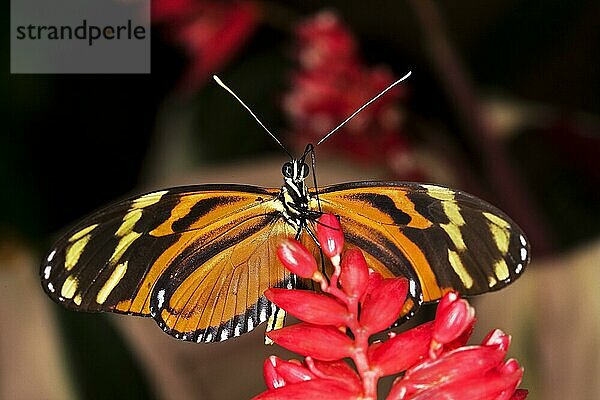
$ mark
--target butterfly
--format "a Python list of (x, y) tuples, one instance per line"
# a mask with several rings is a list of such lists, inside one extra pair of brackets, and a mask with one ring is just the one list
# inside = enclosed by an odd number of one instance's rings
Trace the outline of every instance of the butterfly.
[(114, 203), (82, 219), (62, 235), (43, 259), (40, 271), (42, 286), (50, 298), (71, 310), (91, 312), (107, 311), (153, 318), (165, 332), (178, 339), (196, 342), (218, 342), (249, 332), (264, 321), (272, 323), (278, 310), (262, 295), (268, 287), (298, 287), (299, 280), (284, 268), (276, 257), (277, 244), (284, 238), (295, 237), (320, 256), (313, 233), (316, 219), (324, 213), (332, 213), (340, 219), (348, 246), (361, 249), (370, 267), (385, 277), (405, 276), (410, 282), (408, 314), (412, 313), (421, 303), (439, 300), (450, 289), (467, 296), (498, 290), (506, 286), (522, 274), (530, 259), (530, 246), (522, 230), (503, 212), (475, 196), (443, 186), (405, 182), (355, 182), (310, 189), (304, 180), (311, 174), (307, 156), (312, 155), (314, 175), (314, 147), (309, 144), (303, 154), (284, 163), (282, 168), (283, 184), (280, 188), (266, 188), (248, 185), (220, 184), (185, 186), (155, 191)]

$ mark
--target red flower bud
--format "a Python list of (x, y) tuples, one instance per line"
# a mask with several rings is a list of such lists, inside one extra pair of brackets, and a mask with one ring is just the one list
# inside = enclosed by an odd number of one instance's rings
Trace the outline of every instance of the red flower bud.
[(370, 346), (369, 357), (372, 367), (379, 370), (381, 376), (396, 374), (405, 370), (426, 356), (431, 338), (433, 326), (433, 322), (428, 322), (394, 336), (377, 346)]
[(323, 252), (327, 257), (332, 258), (337, 257), (341, 255), (344, 243), (344, 235), (340, 224), (337, 217), (332, 214), (324, 214), (317, 220), (316, 229), (316, 235)]
[(345, 362), (343, 360), (330, 362), (327, 362), (314, 359), (312, 362), (314, 367), (318, 372), (320, 377), (342, 381), (352, 392), (360, 392), (362, 388), (360, 379), (356, 372)]
[(407, 371), (403, 379), (397, 382), (390, 392), (388, 399), (407, 400), (446, 398), (461, 400), (484, 399), (509, 400), (520, 382), (522, 375), (522, 370), (513, 359), (504, 364), (500, 364), (505, 352), (479, 346), (470, 346), (445, 354), (438, 359), (424, 362)]
[(449, 384), (440, 386), (439, 391), (452, 398), (461, 399), (483, 399), (510, 400), (515, 392), (522, 378), (523, 371), (515, 360), (509, 360), (503, 365), (507, 367), (497, 370), (493, 370), (482, 376), (456, 381)]
[(263, 365), (263, 373), (266, 385), (270, 389), (279, 387), (283, 387), (286, 383), (284, 379), (277, 371), (275, 367), (277, 362), (278, 362), (279, 358), (275, 356), (269, 356), (265, 361)]
[(348, 322), (349, 315), (346, 307), (334, 298), (330, 297), (310, 291), (302, 290), (294, 290), (273, 288), (265, 291), (265, 297), (290, 314), (306, 322), (318, 325), (325, 325), (340, 326)]
[(362, 326), (371, 334), (373, 334), (388, 328), (398, 319), (403, 308), (407, 293), (408, 287), (408, 281), (404, 278), (389, 278), (387, 279), (377, 280), (375, 284), (369, 285), (369, 291), (365, 293), (359, 320)]
[[(519, 366), (518, 361), (514, 359), (510, 359), (504, 363), (497, 371), (500, 376), (498, 386), (504, 385), (504, 387), (501, 393), (497, 398), (497, 400), (512, 400), (515, 390), (522, 380), (523, 372), (523, 368)], [(525, 397), (528, 395), (525, 392)]]
[(319, 378), (288, 385), (275, 389), (271, 389), (256, 396), (251, 400), (282, 400), (280, 399), (293, 400), (316, 399), (323, 400), (357, 400), (361, 398), (361, 393), (352, 391), (351, 387), (342, 382), (330, 379), (325, 379)]
[[(450, 342), (446, 343), (442, 345), (436, 342), (433, 343), (433, 349), (436, 356), (440, 354), (442, 351), (446, 352), (466, 345), (473, 332), (476, 319), (474, 318), (472, 321), (458, 337)], [(436, 347), (438, 349), (437, 354), (435, 351)]]
[(291, 239), (283, 239), (277, 248), (277, 255), (279, 259), (288, 270), (297, 275), (303, 278), (312, 278), (315, 273), (318, 273), (318, 269), (316, 261), (312, 254), (298, 241)]
[(493, 329), (495, 330), (490, 331), (487, 336), (483, 339), (482, 344), (484, 346), (497, 347), (498, 349), (506, 352), (510, 344), (511, 338), (509, 335), (505, 334), (502, 330), (498, 329)]
[(435, 384), (441, 381), (448, 381), (454, 379), (464, 379), (476, 376), (480, 376), (486, 372), (493, 369), (501, 363), (507, 352), (489, 347), (477, 346), (467, 346), (445, 353), (440, 357), (436, 359), (430, 359), (409, 370), (404, 377), (405, 382), (409, 382), (416, 387), (423, 387)]
[(460, 298), (459, 293), (455, 291), (452, 291), (445, 293), (441, 299), (440, 300), (437, 307), (437, 313), (440, 313), (445, 311), (449, 306)]
[(440, 302), (436, 314), (433, 337), (434, 341), (442, 345), (451, 342), (463, 334), (473, 323), (475, 315), (474, 309), (469, 304), (466, 300), (460, 299), (456, 293), (450, 292), (445, 295)]
[(279, 345), (299, 354), (306, 356), (310, 356), (316, 359), (327, 361), (339, 360), (351, 355), (354, 343), (349, 337), (342, 333), (337, 328), (330, 326), (322, 326), (305, 323), (299, 323), (289, 326), (268, 332), (267, 336)]
[(285, 385), (308, 380), (316, 378), (307, 368), (298, 362), (290, 361), (285, 361), (275, 356), (270, 356), (265, 361), (263, 370), (266, 384), (268, 388), (272, 389), (285, 386)]
[(367, 264), (363, 254), (359, 249), (353, 248), (346, 251), (341, 263), (341, 274), (339, 279), (343, 290), (349, 296), (355, 298), (360, 298), (366, 289), (369, 278), (369, 272)]
[(410, 400), (443, 399), (468, 400), (479, 399), (509, 400), (515, 391), (516, 386), (519, 384), (522, 374), (522, 369), (509, 374), (505, 374), (494, 371), (486, 374), (465, 379), (451, 380), (415, 390), (402, 387), (403, 379), (400, 384), (393, 388), (388, 397), (389, 400)]
[(364, 302), (367, 295), (373, 291), (375, 287), (377, 287), (384, 278), (379, 273), (374, 271), (370, 269), (369, 272), (367, 284), (364, 292), (360, 300), (360, 304)]

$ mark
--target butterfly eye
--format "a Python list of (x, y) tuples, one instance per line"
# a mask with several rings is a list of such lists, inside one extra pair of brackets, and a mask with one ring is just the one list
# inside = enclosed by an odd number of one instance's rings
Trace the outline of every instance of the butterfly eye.
[(293, 166), (291, 162), (287, 162), (283, 164), (282, 169), (282, 174), (285, 176), (283, 177), (292, 178), (293, 176), (293, 170), (294, 170)]
[(305, 178), (309, 175), (309, 168), (307, 164), (306, 163), (302, 163), (300, 172), (302, 177)]

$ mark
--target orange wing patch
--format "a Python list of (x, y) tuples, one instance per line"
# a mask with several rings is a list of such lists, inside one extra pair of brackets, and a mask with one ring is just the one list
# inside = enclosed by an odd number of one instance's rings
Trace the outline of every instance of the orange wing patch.
[[(263, 296), (264, 291), (270, 287), (285, 286), (291, 283), (292, 276), (285, 270), (276, 257), (276, 246), (285, 237), (293, 236), (295, 232), (291, 226), (278, 216), (259, 223), (255, 221), (239, 224), (227, 236), (210, 244), (217, 247), (218, 251), (211, 251), (197, 244), (182, 252), (183, 259), (201, 258), (201, 264), (195, 267), (191, 266), (186, 273), (186, 264), (178, 263), (178, 271), (183, 277), (172, 277), (168, 270), (155, 286), (151, 308), (157, 315), (160, 326), (171, 335), (187, 340), (202, 342), (220, 341), (240, 334), (267, 320), (271, 312), (270, 305)], [(232, 244), (229, 237), (244, 238)], [(215, 254), (208, 259), (203, 260), (208, 251)], [(260, 226), (259, 230), (255, 231), (255, 226)], [(241, 232), (253, 232), (249, 234)]]

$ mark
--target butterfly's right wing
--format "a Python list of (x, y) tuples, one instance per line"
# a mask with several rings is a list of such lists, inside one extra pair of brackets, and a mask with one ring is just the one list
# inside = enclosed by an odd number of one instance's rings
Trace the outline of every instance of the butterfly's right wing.
[(530, 253), (529, 244), (523, 232), (509, 217), (492, 205), (472, 195), (441, 186), (404, 182), (354, 182), (321, 188), (319, 194), (322, 210), (339, 216), (348, 243), (359, 248), (364, 252), (371, 268), (386, 276), (405, 276), (411, 283), (411, 294), (419, 303), (418, 295), (426, 302), (438, 301), (447, 291), (454, 290), (465, 296), (476, 295), (501, 289), (517, 279), (524, 271), (529, 261)]

